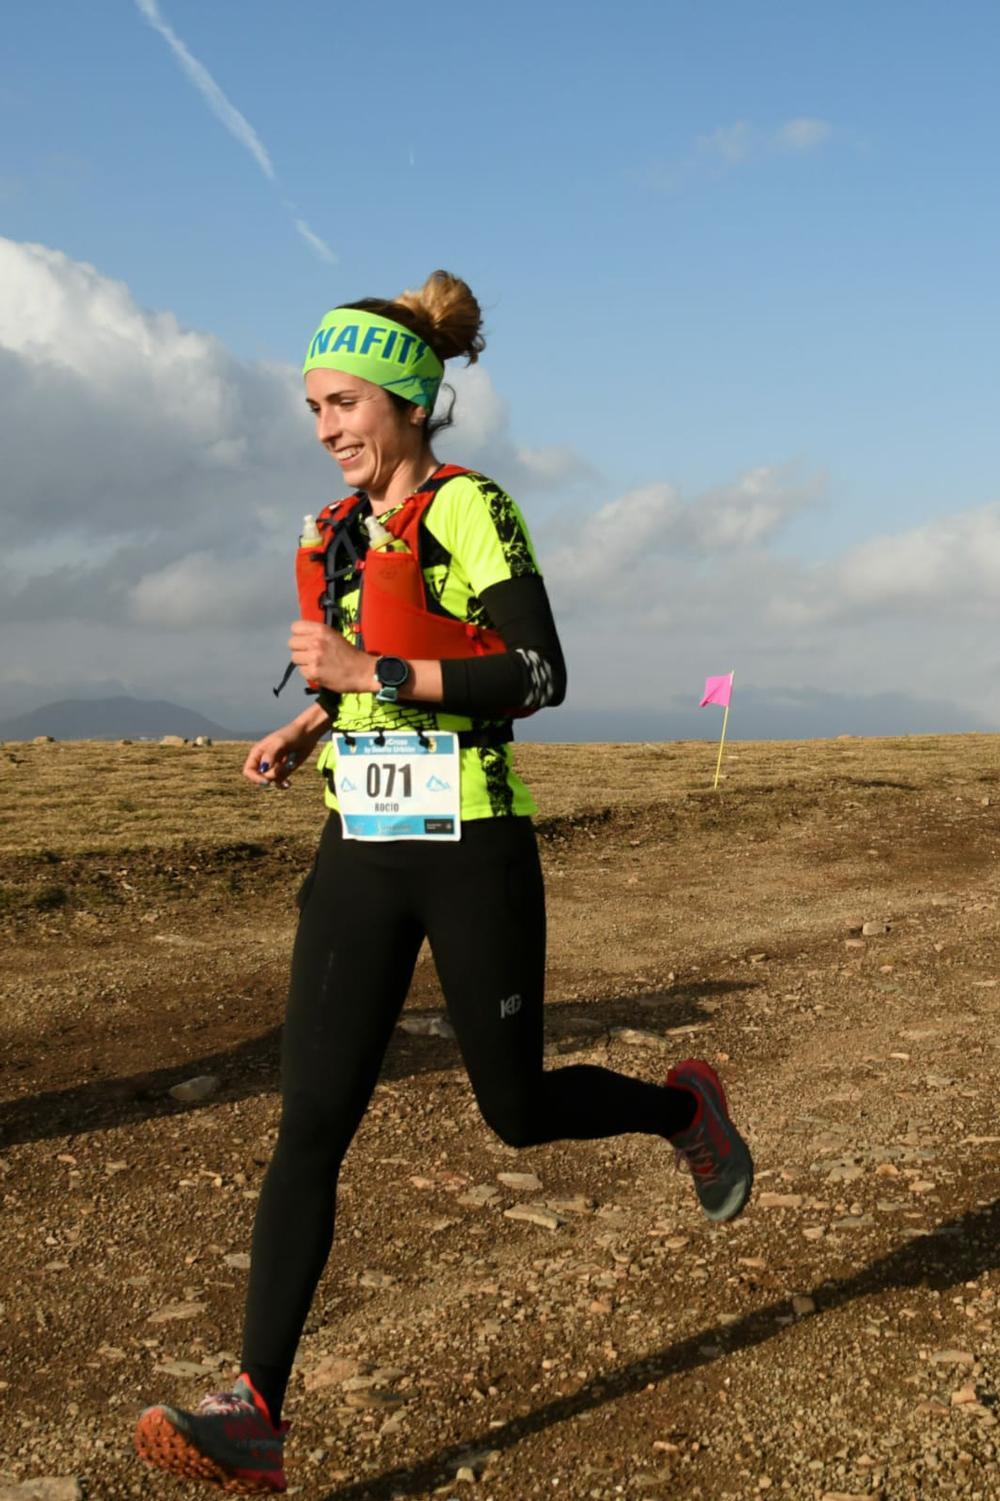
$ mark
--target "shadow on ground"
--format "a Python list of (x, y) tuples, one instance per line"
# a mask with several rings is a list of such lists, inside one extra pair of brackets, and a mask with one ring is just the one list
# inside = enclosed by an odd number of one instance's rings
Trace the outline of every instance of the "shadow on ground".
[[(454, 1478), (456, 1468), (476, 1452), (510, 1450), (528, 1437), (640, 1391), (649, 1385), (714, 1362), (738, 1350), (761, 1345), (786, 1331), (777, 1319), (790, 1313), (787, 1300), (773, 1303), (744, 1317), (737, 1325), (706, 1328), (669, 1348), (650, 1354), (581, 1387), (574, 1395), (559, 1398), (508, 1422), (504, 1427), (472, 1433), (464, 1443), (445, 1448), (408, 1468), (402, 1468), (328, 1492), (323, 1501), (385, 1501), (426, 1492)], [(925, 1285), (942, 1292), (1000, 1266), (1000, 1201), (994, 1201), (894, 1250), (853, 1275), (834, 1282), (825, 1281), (811, 1291), (821, 1318), (856, 1300), (889, 1290)], [(722, 1347), (722, 1354), (705, 1354), (705, 1347)]]
[[(31, 1095), (0, 1105), (0, 1145), (6, 1146), (100, 1130), (279, 1091), (280, 1026), (236, 1046), (131, 1076), (99, 1080)], [(752, 988), (744, 983), (711, 980), (628, 997), (612, 996), (582, 1003), (568, 1002), (549, 1005), (546, 1010), (546, 1034), (562, 1052), (594, 1045), (611, 1027), (629, 1025), (655, 1034), (708, 1020), (723, 997)], [(394, 1081), (462, 1066), (455, 1041), (433, 1037), (412, 1037), (396, 1032), (387, 1053), (381, 1075), (384, 1081)], [(220, 1091), (202, 1104), (181, 1106), (167, 1094), (172, 1085), (199, 1075), (216, 1075), (224, 1082)]]

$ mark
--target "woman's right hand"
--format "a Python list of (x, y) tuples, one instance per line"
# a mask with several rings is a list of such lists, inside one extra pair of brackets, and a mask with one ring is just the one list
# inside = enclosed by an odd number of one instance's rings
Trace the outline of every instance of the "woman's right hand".
[(305, 723), (301, 717), (264, 737), (251, 747), (242, 769), (244, 775), (257, 786), (273, 785), (286, 790), (290, 784), (289, 777), (305, 762), (329, 723), (329, 717), (314, 709)]

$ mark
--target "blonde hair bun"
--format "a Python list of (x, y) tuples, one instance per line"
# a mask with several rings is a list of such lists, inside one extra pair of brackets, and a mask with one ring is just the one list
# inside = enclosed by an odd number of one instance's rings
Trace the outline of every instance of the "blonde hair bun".
[(428, 329), (426, 340), (443, 361), (463, 355), (469, 364), (476, 362), (486, 345), (482, 332), (482, 309), (467, 283), (443, 269), (432, 271), (421, 288), (407, 290), (394, 299), (396, 305), (407, 310)]

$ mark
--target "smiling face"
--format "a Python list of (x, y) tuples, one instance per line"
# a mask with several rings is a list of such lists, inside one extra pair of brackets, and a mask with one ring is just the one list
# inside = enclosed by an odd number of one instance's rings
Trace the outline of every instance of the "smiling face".
[(396, 475), (403, 476), (428, 455), (423, 425), (425, 415), (421, 408), (409, 405), (402, 411), (384, 389), (357, 376), (317, 367), (305, 375), (306, 401), (315, 418), (317, 438), (340, 466), (346, 482), (352, 489), (363, 489), (376, 501), (382, 498)]

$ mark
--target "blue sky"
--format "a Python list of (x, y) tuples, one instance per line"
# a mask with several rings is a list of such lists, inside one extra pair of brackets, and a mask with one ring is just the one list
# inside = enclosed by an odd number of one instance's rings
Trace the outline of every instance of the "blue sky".
[[(1000, 215), (995, 187), (997, 10), (994, 4), (772, 4), (464, 5), (351, 7), (161, 0), (158, 12), (247, 125), (226, 129), (135, 0), (91, 6), (36, 0), (7, 10), (4, 29), (17, 66), (0, 95), (0, 232), (15, 243), (37, 242), (126, 285), (139, 309), (170, 310), (184, 327), (216, 336), (237, 361), (294, 364), (325, 307), (362, 295), (390, 295), (442, 264), (466, 277), (488, 310), (487, 372), (517, 447), (564, 449), (578, 459), (578, 479), (528, 495), (530, 514), (561, 539), (576, 517), (639, 488), (667, 484), (688, 500), (760, 469), (796, 474), (809, 498), (786, 508), (766, 543), (769, 563), (822, 571), (880, 534), (906, 534), (997, 503), (1000, 457), (996, 365)], [(335, 264), (295, 225), (298, 220), (331, 251)]]

